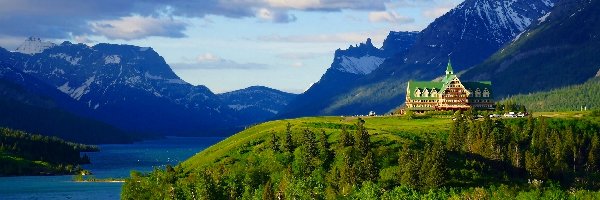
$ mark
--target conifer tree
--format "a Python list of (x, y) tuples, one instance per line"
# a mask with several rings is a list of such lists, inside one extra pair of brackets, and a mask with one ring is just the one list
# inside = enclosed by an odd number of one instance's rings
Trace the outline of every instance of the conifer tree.
[(272, 185), (270, 180), (265, 183), (262, 198), (264, 200), (275, 200), (275, 197)]
[(374, 157), (372, 152), (368, 152), (367, 155), (362, 158), (360, 165), (359, 173), (361, 173), (361, 179), (364, 181), (373, 181), (377, 180), (378, 176), (376, 163), (375, 162)]
[(312, 158), (316, 157), (319, 153), (318, 149), (317, 148), (317, 140), (316, 142), (315, 136), (313, 132), (307, 129), (305, 129), (304, 132), (304, 142), (303, 144), (306, 148), (306, 150), (311, 159)]
[(447, 178), (446, 171), (446, 153), (441, 142), (437, 141), (432, 145), (428, 145), (423, 159), (423, 163), (419, 172), (419, 178), (424, 189), (430, 189), (437, 188), (445, 184)]
[(329, 168), (328, 167), (331, 162), (332, 157), (332, 153), (330, 149), (330, 144), (328, 140), (328, 135), (323, 130), (319, 138), (319, 157), (323, 163), (323, 167), (325, 168)]
[(359, 118), (357, 123), (356, 124), (357, 129), (355, 133), (355, 144), (357, 149), (358, 149), (362, 156), (366, 156), (370, 150), (370, 136), (364, 126), (364, 120), (363, 120)]
[(598, 173), (600, 170), (600, 139), (598, 136), (598, 134), (594, 134), (591, 139), (590, 144), (590, 148), (587, 159), (586, 167), (586, 171), (589, 173)]
[(342, 128), (339, 143), (340, 143), (342, 147), (353, 146), (354, 142), (354, 139), (347, 130), (346, 126), (342, 126)]
[(420, 183), (419, 176), (419, 172), (422, 162), (420, 153), (413, 150), (409, 149), (407, 145), (404, 145), (401, 153), (399, 158), (400, 174), (401, 175), (400, 180), (401, 184), (409, 187), (415, 189), (419, 187)]
[(450, 151), (458, 151), (460, 150), (462, 146), (462, 142), (463, 142), (465, 138), (464, 134), (466, 133), (464, 131), (465, 121), (461, 110), (455, 112), (453, 123), (451, 125), (451, 130), (448, 136), (447, 145), (446, 143), (447, 147)]
[(271, 138), (270, 143), (271, 149), (275, 152), (279, 152), (280, 150), (279, 138), (273, 133), (271, 133)]
[(295, 146), (292, 137), (291, 128), (291, 124), (288, 122), (286, 126), (286, 130), (284, 143), (283, 147), (284, 151), (288, 152), (289, 153), (293, 153), (295, 148)]

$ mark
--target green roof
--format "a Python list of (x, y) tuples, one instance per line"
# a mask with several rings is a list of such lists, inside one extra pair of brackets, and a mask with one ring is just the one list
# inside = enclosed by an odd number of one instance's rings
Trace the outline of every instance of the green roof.
[(453, 70), (450, 59), (449, 59), (447, 67), (446, 72), (453, 72)]
[(475, 97), (473, 96), (469, 98), (477, 98), (488, 99), (493, 98), (492, 85), (491, 81), (479, 81), (477, 82), (462, 82), (463, 86), (467, 89), (473, 91), (475, 91), (478, 87), (482, 92), (486, 87), (490, 93), (490, 97)]
[(438, 92), (440, 92), (444, 86), (445, 85), (441, 82), (425, 81), (409, 81), (408, 85), (410, 92), (410, 98), (413, 99), (430, 100), (434, 100), (439, 98), (437, 97), (416, 97), (414, 96), (414, 92), (417, 88), (421, 90), (428, 89), (430, 92), (433, 88), (434, 89)]
[[(449, 72), (453, 72), (452, 66), (450, 60), (449, 60), (446, 71), (447, 72), (441, 81), (437, 82), (438, 81), (408, 81), (408, 88), (410, 95), (409, 97), (412, 99), (423, 100), (434, 100), (439, 98), (437, 97), (415, 97), (414, 90), (418, 89), (422, 90), (427, 89), (430, 91), (434, 89), (439, 92), (446, 90), (446, 87), (450, 81), (451, 81), (458, 76)], [(490, 97), (476, 97), (472, 96), (468, 98), (485, 99), (489, 99), (493, 98), (492, 95), (492, 87), (490, 81), (477, 81), (475, 82), (461, 82), (465, 88), (471, 91), (475, 91), (478, 87), (482, 92), (486, 87), (490, 93)]]

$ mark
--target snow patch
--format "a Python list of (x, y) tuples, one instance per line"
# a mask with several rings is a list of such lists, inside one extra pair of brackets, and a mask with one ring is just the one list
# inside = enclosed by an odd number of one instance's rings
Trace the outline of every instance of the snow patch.
[(342, 56), (341, 68), (338, 68), (339, 71), (350, 73), (357, 74), (365, 75), (370, 73), (381, 65), (385, 59), (386, 58), (382, 58), (374, 56), (366, 55), (368, 56), (363, 56), (359, 58), (344, 56)]
[(228, 105), (229, 108), (239, 111), (253, 106), (254, 105), (246, 105), (234, 104), (232, 105)]
[(14, 51), (17, 52), (32, 55), (43, 52), (45, 50), (53, 47), (57, 45), (51, 42), (44, 42), (40, 40), (42, 39), (35, 37), (29, 37), (28, 39), (24, 41), (25, 42)]
[(141, 52), (149, 50), (151, 48), (147, 47), (142, 47), (138, 50), (141, 51), (143, 51)]
[(119, 64), (121, 61), (121, 59), (119, 55), (109, 55), (111, 56), (106, 56), (104, 60), (105, 60), (105, 64)]
[(265, 110), (274, 114), (278, 114), (278, 111), (270, 109), (265, 109)]
[(551, 13), (552, 12), (549, 12), (543, 16), (542, 17), (538, 19), (539, 23), (545, 22), (547, 18)]
[(57, 89), (64, 93), (69, 95), (72, 98), (76, 100), (80, 100), (82, 96), (88, 93), (89, 91), (89, 87), (94, 80), (95, 80), (95, 76), (91, 76), (93, 77), (88, 78), (82, 85), (76, 88), (72, 88), (69, 86), (69, 82), (67, 82), (61, 86), (57, 87)]
[(74, 58), (71, 56), (64, 53), (60, 53), (58, 54), (53, 54), (49, 56), (52, 58), (59, 58), (63, 59), (68, 62), (72, 65), (78, 65), (79, 61), (83, 60), (82, 59), (82, 57), (78, 57)]
[(163, 80), (164, 79), (160, 76), (156, 76), (152, 75), (148, 72), (144, 72), (146, 73), (144, 74), (147, 79), (159, 80)]
[(174, 84), (188, 84), (188, 83), (180, 79), (167, 79), (167, 81), (166, 79), (167, 83)]

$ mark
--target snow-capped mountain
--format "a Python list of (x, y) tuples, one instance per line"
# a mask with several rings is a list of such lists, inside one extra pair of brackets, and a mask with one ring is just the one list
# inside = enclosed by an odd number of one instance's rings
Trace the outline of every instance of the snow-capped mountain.
[[(524, 94), (584, 83), (591, 78), (599, 75), (600, 71), (600, 45), (600, 17), (600, 5), (599, 1), (581, 0), (558, 1), (556, 5), (549, 13), (541, 17), (533, 24), (531, 28), (483, 62), (469, 69), (462, 74), (463, 80), (490, 80), (494, 82), (495, 96), (504, 97), (517, 94)], [(585, 101), (577, 103), (585, 105)]]
[[(540, 18), (547, 14), (554, 5), (557, 0), (465, 0), (464, 2), (437, 19), (415, 36), (416, 40), (404, 51), (388, 57), (374, 69), (373, 64), (375, 60), (371, 59), (357, 67), (350, 65), (352, 69), (366, 69), (373, 70), (361, 76), (347, 77), (342, 76), (338, 77), (329, 75), (334, 71), (329, 69), (318, 83), (314, 84), (309, 90), (298, 97), (281, 116), (288, 117), (315, 115), (363, 114), (371, 110), (381, 113), (385, 113), (402, 104), (404, 100), (405, 84), (408, 80), (427, 80), (433, 79), (442, 74), (450, 57), (456, 71), (464, 70), (481, 62), (512, 40)], [(384, 43), (382, 50), (388, 50)], [(357, 64), (360, 60), (353, 60), (357, 62), (346, 62)]]
[[(126, 45), (100, 44), (93, 46), (65, 42), (59, 45), (50, 45), (40, 53), (30, 54), (25, 54), (21, 52), (10, 53), (1, 60), (12, 60), (14, 68), (40, 80), (66, 95), (76, 102), (93, 111), (80, 113), (107, 122), (129, 131), (180, 134), (215, 134), (214, 131), (221, 130), (230, 124), (236, 126), (235, 119), (232, 115), (232, 110), (227, 107), (223, 107), (218, 97), (207, 88), (203, 86), (194, 86), (180, 79), (165, 62), (163, 58), (151, 48)], [(23, 46), (36, 46), (29, 44), (36, 43), (37, 39), (28, 39)]]
[(279, 117), (291, 117), (320, 114), (324, 114), (327, 112), (320, 111), (338, 95), (347, 92), (351, 89), (358, 86), (361, 79), (375, 71), (388, 59), (395, 56), (402, 56), (413, 45), (419, 32), (397, 32), (391, 31), (385, 39), (381, 48), (377, 48), (372, 44), (371, 39), (367, 39), (366, 42), (356, 45), (352, 45), (348, 48), (344, 50), (339, 49), (335, 51), (334, 59), (330, 67), (317, 83), (313, 84), (310, 88), (294, 100), (290, 104)]
[(24, 43), (17, 48), (16, 48), (15, 52), (18, 52), (31, 55), (43, 52), (46, 49), (56, 46), (56, 44), (49, 42), (48, 41), (44, 42), (39, 38), (35, 37), (29, 37)]
[[(44, 83), (40, 80), (17, 69), (12, 68), (15, 60), (7, 59), (0, 59), (0, 114), (0, 127), (7, 127), (45, 135), (57, 136), (70, 141), (92, 144), (105, 143), (123, 143), (132, 142), (135, 137), (108, 124), (77, 114), (72, 111), (77, 111), (82, 113), (86, 111), (86, 107), (80, 106), (68, 96), (57, 90), (53, 87)], [(0, 58), (9, 58), (11, 53), (0, 47)]]
[(226, 105), (237, 112), (241, 116), (241, 120), (244, 120), (246, 124), (251, 124), (264, 121), (272, 118), (286, 107), (289, 103), (292, 100), (297, 96), (296, 94), (288, 93), (262, 86), (253, 86), (247, 88), (220, 94), (217, 95), (223, 102)]
[(541, 17), (547, 14), (554, 5), (556, 0), (467, 0), (437, 19), (421, 32), (419, 39), (403, 59), (403, 66), (393, 65), (389, 67), (400, 68), (403, 72), (407, 68), (419, 68), (418, 70), (431, 73), (422, 73), (424, 78), (430, 78), (429, 76), (443, 72), (449, 58), (451, 58), (456, 67), (457, 71), (463, 70), (481, 62), (507, 43), (524, 31), (534, 22)]
[(331, 68), (338, 71), (348, 73), (361, 75), (365, 75), (370, 73), (374, 70), (378, 68), (381, 63), (385, 60), (387, 56), (383, 52), (383, 51), (373, 46), (370, 38), (365, 42), (367, 43), (362, 43), (356, 46), (351, 45), (348, 49), (342, 50), (338, 49), (335, 53), (335, 57)]

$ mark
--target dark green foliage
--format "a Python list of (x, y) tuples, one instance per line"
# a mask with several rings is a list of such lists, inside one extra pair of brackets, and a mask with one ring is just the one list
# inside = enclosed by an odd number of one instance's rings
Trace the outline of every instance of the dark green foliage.
[(341, 133), (339, 143), (340, 143), (342, 147), (352, 146), (354, 143), (354, 139), (347, 130), (345, 126), (343, 126), (341, 130)]
[(280, 148), (279, 139), (274, 133), (271, 133), (271, 138), (270, 143), (271, 149), (275, 152), (280, 152)]
[(356, 149), (357, 148), (358, 149), (362, 156), (366, 156), (369, 152), (371, 148), (370, 137), (370, 136), (365, 127), (364, 128), (364, 124), (365, 122), (361, 119), (359, 118), (357, 123), (356, 124), (357, 129), (355, 132), (355, 137), (354, 135)]
[(35, 175), (52, 174), (56, 173), (61, 174), (69, 174), (78, 172), (80, 170), (78, 165), (89, 163), (88, 155), (80, 156), (80, 152), (98, 151), (98, 147), (68, 142), (56, 137), (51, 137), (39, 135), (34, 135), (19, 131), (4, 128), (0, 128), (0, 176), (13, 175)]
[(578, 111), (583, 109), (592, 110), (592, 115), (600, 116), (600, 92), (600, 78), (596, 78), (579, 85), (574, 85), (548, 91), (540, 92), (529, 94), (513, 96), (503, 101), (506, 102), (518, 102), (526, 107), (531, 111)]
[(283, 149), (285, 152), (292, 153), (294, 152), (294, 148), (295, 148), (292, 136), (291, 127), (292, 126), (288, 121), (286, 128), (285, 136), (283, 145)]
[[(282, 133), (266, 134), (266, 138), (278, 135), (290, 138), (288, 144), (296, 144), (291, 154), (285, 147), (279, 152), (272, 148), (273, 142), (257, 138), (239, 147), (248, 151), (233, 151), (227, 157), (199, 169), (184, 172), (178, 167), (156, 170), (146, 175), (134, 174), (124, 185), (122, 198), (127, 199), (231, 199), (446, 199), (450, 198), (485, 199), (548, 198), (564, 199), (573, 197), (590, 198), (600, 194), (596, 192), (586, 193), (584, 189), (600, 189), (600, 174), (597, 163), (600, 159), (600, 125), (585, 119), (518, 118), (514, 119), (473, 119), (469, 111), (466, 116), (458, 115), (448, 136), (457, 138), (451, 146), (441, 137), (424, 136), (419, 139), (400, 138), (394, 141), (381, 138), (379, 134), (369, 135), (363, 120), (357, 121), (355, 130), (350, 133), (345, 129), (330, 134), (309, 129), (292, 130), (290, 124)], [(567, 193), (565, 188), (573, 188), (572, 192)], [(330, 145), (330, 140), (339, 144)], [(451, 152), (445, 147), (452, 147)]]

